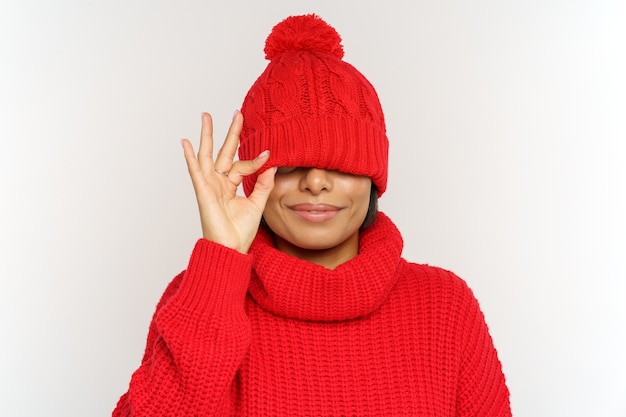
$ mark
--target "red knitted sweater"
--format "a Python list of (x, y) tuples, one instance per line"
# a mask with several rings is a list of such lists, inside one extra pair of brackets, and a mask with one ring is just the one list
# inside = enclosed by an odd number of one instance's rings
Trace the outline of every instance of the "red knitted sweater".
[(510, 416), (509, 395), (499, 361), (479, 306), (467, 285), (453, 273), (431, 266), (412, 264), (401, 258), (402, 237), (391, 221), (380, 213), (375, 223), (361, 235), (359, 256), (333, 270), (297, 259), (275, 250), (270, 235), (261, 229), (248, 256), (202, 239), (194, 247), (187, 270), (175, 278), (165, 291), (152, 320), (142, 364), (132, 377), (128, 392), (121, 397), (112, 416), (204, 416), (227, 415), (322, 416)]

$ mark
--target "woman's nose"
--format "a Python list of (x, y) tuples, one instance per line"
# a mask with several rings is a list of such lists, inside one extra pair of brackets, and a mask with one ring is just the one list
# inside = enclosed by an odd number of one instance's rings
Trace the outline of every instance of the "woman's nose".
[(303, 172), (303, 176), (301, 180), (301, 189), (308, 191), (315, 195), (323, 191), (330, 191), (332, 188), (332, 181), (331, 174), (328, 170), (315, 168), (308, 168)]

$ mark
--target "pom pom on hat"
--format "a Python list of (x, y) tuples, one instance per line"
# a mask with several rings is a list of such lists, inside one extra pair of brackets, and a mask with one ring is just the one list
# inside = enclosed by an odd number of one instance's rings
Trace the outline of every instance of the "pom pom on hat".
[(338, 59), (342, 59), (344, 55), (343, 47), (341, 44), (341, 38), (337, 31), (318, 16), (313, 14), (298, 16), (292, 16), (287, 18), (275, 26), (267, 39), (264, 51), (266, 59), (271, 60), (283, 53), (289, 51), (305, 51), (327, 53), (335, 55)]
[(240, 160), (252, 160), (264, 150), (270, 150), (270, 160), (256, 173), (244, 177), (243, 186), (246, 196), (251, 194), (259, 173), (270, 167), (284, 166), (293, 167), (313, 167), (370, 177), (380, 196), (385, 192), (388, 172), (388, 143), (383, 112), (376, 91), (369, 81), (353, 66), (342, 60), (344, 53), (339, 33), (316, 14), (289, 17), (274, 26), (266, 41), (265, 53), (270, 62), (248, 92), (241, 107), (244, 118), (238, 152)]

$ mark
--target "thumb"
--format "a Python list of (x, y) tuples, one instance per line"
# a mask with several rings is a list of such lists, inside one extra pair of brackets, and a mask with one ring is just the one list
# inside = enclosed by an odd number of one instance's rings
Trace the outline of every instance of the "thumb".
[(257, 206), (262, 214), (270, 194), (274, 187), (274, 181), (276, 170), (276, 168), (269, 168), (259, 175), (258, 176), (254, 188), (252, 192), (248, 198), (251, 202)]

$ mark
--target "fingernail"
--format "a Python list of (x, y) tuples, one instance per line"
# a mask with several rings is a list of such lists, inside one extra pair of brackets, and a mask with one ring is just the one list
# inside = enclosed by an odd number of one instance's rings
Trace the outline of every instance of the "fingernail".
[(235, 110), (233, 114), (232, 119), (234, 120), (239, 112), (239, 110)]
[(264, 151), (260, 153), (257, 157), (258, 158), (262, 158), (266, 156), (268, 153), (269, 155), (269, 150), (264, 150)]

